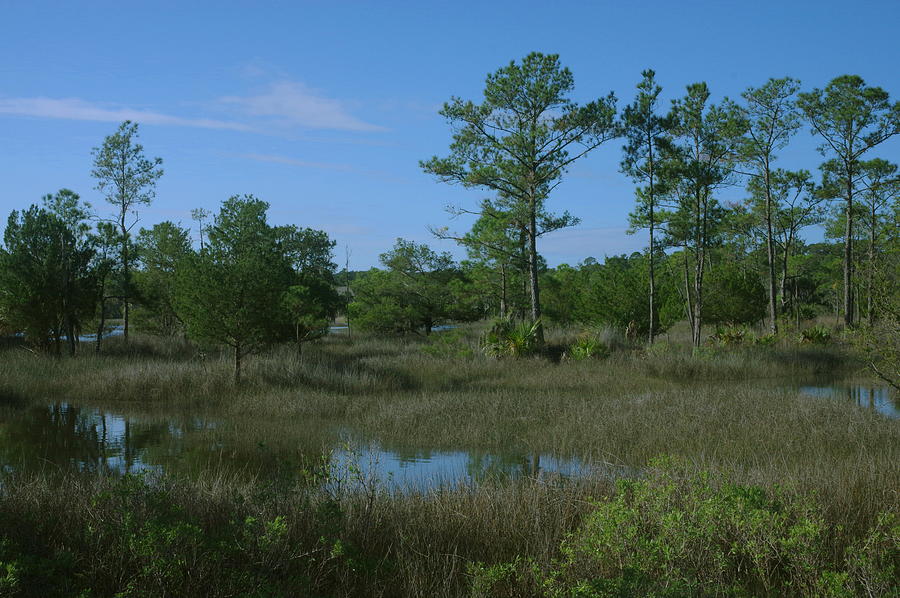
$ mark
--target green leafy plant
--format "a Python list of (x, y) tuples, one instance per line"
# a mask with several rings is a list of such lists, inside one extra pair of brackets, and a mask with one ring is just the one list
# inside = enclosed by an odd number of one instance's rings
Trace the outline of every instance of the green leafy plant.
[(538, 350), (541, 325), (540, 321), (531, 322), (525, 321), (516, 323), (509, 319), (502, 319), (496, 321), (485, 335), (482, 345), (484, 352), (491, 357), (522, 357), (534, 354)]
[(824, 326), (818, 325), (813, 327), (802, 330), (800, 334), (799, 341), (802, 344), (826, 345), (832, 340), (832, 334), (830, 330)]
[(736, 346), (742, 344), (751, 337), (748, 329), (744, 326), (726, 325), (724, 326), (718, 326), (715, 333), (710, 338), (715, 343), (724, 346)]
[(597, 338), (590, 336), (585, 336), (575, 341), (568, 350), (566, 354), (569, 358), (576, 360), (581, 360), (593, 358), (605, 358), (609, 356), (610, 350), (608, 346)]
[(778, 335), (769, 333), (759, 336), (753, 339), (753, 344), (760, 346), (773, 346), (777, 344), (778, 339)]

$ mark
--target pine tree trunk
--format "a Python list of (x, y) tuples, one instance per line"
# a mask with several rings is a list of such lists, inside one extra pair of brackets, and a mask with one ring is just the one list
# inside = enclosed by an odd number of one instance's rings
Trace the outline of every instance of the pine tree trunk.
[(122, 244), (121, 255), (123, 268), (122, 273), (123, 316), (124, 318), (123, 329), (123, 337), (126, 342), (129, 336), (129, 307), (128, 296), (130, 288), (130, 269), (128, 247), (128, 230), (126, 226), (126, 218), (127, 214), (125, 204), (124, 194), (120, 200), (122, 203), (122, 209), (120, 215), (120, 230), (122, 237)]
[(505, 262), (500, 264), (501, 282), (501, 288), (499, 312), (499, 316), (501, 320), (507, 318), (507, 279), (506, 266)]
[(770, 321), (769, 328), (771, 334), (777, 334), (777, 307), (775, 261), (775, 256), (772, 221), (772, 204), (770, 174), (768, 161), (767, 159), (765, 167), (765, 177), (766, 199), (765, 217), (767, 232), (768, 283), (769, 305), (769, 317)]
[(101, 288), (100, 309), (100, 316), (96, 339), (95, 353), (99, 355), (101, 351), (101, 345), (105, 324), (105, 297), (103, 297), (103, 291)]
[(853, 266), (853, 198), (852, 167), (847, 167), (847, 186), (846, 221), (843, 278), (844, 324), (848, 327), (852, 327), (854, 323), (854, 308), (852, 282)]
[(532, 193), (529, 206), (528, 245), (528, 267), (530, 290), (530, 304), (531, 318), (532, 322), (536, 324), (535, 329), (535, 344), (539, 350), (543, 348), (544, 342), (543, 325), (541, 321), (541, 313), (539, 293), (538, 268), (538, 255), (536, 249), (536, 238), (537, 234), (536, 215), (537, 206), (536, 199)]
[(874, 291), (874, 280), (876, 253), (876, 233), (877, 221), (876, 204), (873, 197), (870, 218), (870, 237), (868, 261), (867, 284), (867, 317), (868, 325), (873, 326), (875, 319), (875, 304), (873, 295)]
[(655, 214), (654, 159), (653, 153), (654, 145), (652, 136), (648, 131), (647, 145), (648, 149), (649, 179), (649, 322), (648, 345), (652, 345), (655, 339), (656, 323), (655, 294)]
[(683, 251), (684, 258), (683, 263), (684, 280), (686, 313), (692, 333), (692, 337), (693, 339), (694, 321), (693, 304), (692, 300), (688, 262), (688, 249), (685, 244)]
[(653, 208), (651, 203), (650, 241), (649, 248), (649, 333), (648, 344), (653, 345), (655, 338), (655, 331), (656, 327), (655, 314), (655, 252), (654, 237), (653, 214)]

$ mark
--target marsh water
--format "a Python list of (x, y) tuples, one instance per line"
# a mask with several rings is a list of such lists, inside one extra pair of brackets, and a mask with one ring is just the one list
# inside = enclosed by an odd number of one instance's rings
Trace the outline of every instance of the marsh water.
[[(337, 422), (263, 422), (173, 413), (163, 415), (131, 414), (72, 404), (64, 401), (25, 405), (0, 401), (0, 469), (46, 471), (73, 469), (101, 473), (135, 473), (146, 471), (194, 474), (199, 471), (221, 469), (287, 481), (324, 464), (332, 471), (358, 479), (374, 480), (386, 487), (397, 489), (423, 489), (443, 485), (469, 484), (490, 479), (506, 479), (524, 476), (575, 477), (589, 474), (616, 477), (631, 473), (623, 466), (513, 449), (489, 452), (463, 447), (453, 450), (440, 450), (426, 446), (413, 448), (387, 445), (362, 437)], [(854, 409), (867, 409), (887, 418), (900, 418), (900, 396), (886, 386), (852, 383), (804, 384), (781, 389), (800, 393), (816, 400), (841, 401)]]

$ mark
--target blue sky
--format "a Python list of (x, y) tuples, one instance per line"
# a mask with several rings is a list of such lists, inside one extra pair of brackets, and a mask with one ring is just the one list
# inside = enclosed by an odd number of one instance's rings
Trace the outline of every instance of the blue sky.
[[(75, 190), (103, 216), (112, 211), (93, 188), (90, 152), (126, 118), (141, 123), (141, 140), (148, 155), (163, 157), (166, 173), (159, 183), (157, 201), (140, 212), (143, 227), (167, 219), (190, 225), (189, 209), (199, 206), (215, 211), (223, 198), (249, 192), (271, 203), (271, 221), (324, 229), (336, 240), (341, 263), (345, 245), (351, 249), (351, 269), (368, 268), (401, 236), (462, 254), (450, 243), (433, 240), (427, 226), (466, 230), (469, 220), (451, 220), (443, 208), (449, 204), (474, 207), (487, 192), (442, 185), (420, 171), (418, 160), (446, 154), (451, 132), (436, 110), (453, 95), (479, 100), (486, 74), (532, 51), (558, 53), (576, 77), (575, 100), (587, 101), (614, 91), (621, 107), (630, 102), (642, 69), (654, 68), (667, 100), (679, 96), (690, 82), (706, 80), (717, 100), (784, 75), (801, 79), (804, 89), (823, 86), (834, 76), (854, 72), (900, 99), (897, 30), (900, 20), (900, 1), (621, 2), (153, 2), (0, 1), (0, 228), (9, 212), (37, 202), (42, 195), (67, 187)], [(624, 234), (633, 199), (631, 182), (618, 172), (621, 142), (614, 140), (574, 166), (549, 203), (581, 217), (581, 226), (545, 237), (540, 248), (551, 265), (637, 250), (645, 244), (644, 236)], [(785, 152), (779, 166), (815, 170), (821, 160), (805, 127)], [(892, 140), (873, 155), (900, 161), (900, 142)], [(742, 189), (732, 189), (729, 197), (741, 198)]]

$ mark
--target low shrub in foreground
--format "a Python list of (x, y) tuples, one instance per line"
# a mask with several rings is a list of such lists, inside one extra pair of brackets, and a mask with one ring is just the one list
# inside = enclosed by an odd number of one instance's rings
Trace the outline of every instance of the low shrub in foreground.
[(406, 495), (329, 486), (287, 486), (245, 485), (226, 479), (208, 481), (127, 476), (119, 479), (83, 477), (18, 479), (8, 475), (0, 486), (0, 596), (450, 596), (580, 598), (643, 596), (672, 597), (711, 596), (891, 596), (900, 570), (900, 521), (896, 514), (882, 513), (867, 530), (853, 535), (827, 521), (814, 497), (799, 497), (781, 489), (729, 484), (718, 476), (665, 460), (654, 463), (641, 478), (619, 482), (616, 491), (590, 503), (576, 485), (519, 482), (519, 486), (445, 489)]
[(562, 542), (559, 559), (546, 571), (525, 559), (491, 565), (477, 564), (470, 566), (476, 596), (519, 596), (512, 588), (529, 588), (529, 592), (551, 598), (608, 598), (632, 596), (670, 597), (721, 596), (897, 596), (900, 573), (900, 519), (894, 514), (883, 514), (867, 535), (846, 548), (832, 545), (840, 530), (832, 528), (812, 499), (792, 497), (779, 489), (732, 485), (706, 473), (692, 473), (667, 461), (658, 461), (645, 479), (620, 481), (615, 496), (596, 502), (577, 530)]

